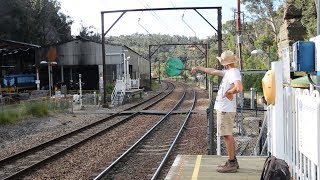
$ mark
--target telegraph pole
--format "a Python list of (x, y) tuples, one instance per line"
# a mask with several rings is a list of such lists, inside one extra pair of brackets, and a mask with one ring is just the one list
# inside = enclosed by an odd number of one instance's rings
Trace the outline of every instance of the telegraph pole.
[(236, 28), (237, 30), (237, 39), (238, 51), (238, 55), (240, 60), (239, 61), (240, 67), (240, 71), (243, 70), (242, 55), (242, 46), (241, 42), (242, 44), (241, 33), (241, 15), (240, 4), (240, 0), (237, 0), (237, 24), (236, 22), (237, 26)]
[[(237, 28), (236, 26), (237, 32), (237, 41), (238, 49), (239, 65), (240, 73), (243, 69), (242, 54), (242, 49), (241, 28), (241, 13), (240, 4), (240, 0), (237, 0), (237, 23), (236, 21)], [(243, 136), (243, 104), (244, 98), (244, 94), (243, 90), (240, 94), (240, 127), (241, 133)], [(241, 78), (243, 82), (244, 79), (243, 74), (241, 74)]]

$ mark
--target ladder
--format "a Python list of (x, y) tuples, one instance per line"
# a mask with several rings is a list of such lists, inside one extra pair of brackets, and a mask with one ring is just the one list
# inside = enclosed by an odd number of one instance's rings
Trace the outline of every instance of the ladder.
[(117, 79), (116, 84), (112, 93), (111, 98), (111, 104), (114, 106), (122, 105), (125, 95), (126, 85), (124, 81), (122, 80), (118, 80)]

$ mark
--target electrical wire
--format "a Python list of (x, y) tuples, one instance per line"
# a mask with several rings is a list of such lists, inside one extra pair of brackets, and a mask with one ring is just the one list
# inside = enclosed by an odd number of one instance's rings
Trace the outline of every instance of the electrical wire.
[[(165, 25), (167, 24), (163, 21), (162, 20), (158, 15), (157, 13), (153, 11), (149, 11), (156, 20), (160, 23), (164, 23)], [(151, 8), (151, 7), (145, 0), (139, 0), (140, 3), (146, 8)], [(144, 2), (144, 4), (141, 2), (142, 1)]]
[(141, 24), (140, 23), (140, 17), (138, 20), (138, 25), (144, 29), (147, 33), (149, 35), (151, 35), (149, 31)]
[(171, 3), (173, 7), (175, 7), (174, 2), (173, 4), (172, 0), (170, 0)]
[[(149, 36), (149, 37), (153, 35), (140, 23), (141, 17), (143, 12), (141, 12), (141, 14), (138, 20), (138, 25), (146, 31)], [(157, 43), (159, 44), (161, 43), (157, 41), (159, 40), (153, 40)]]
[(197, 36), (196, 32), (192, 29), (184, 19), (185, 11), (184, 12), (182, 16), (182, 21), (187, 25), (190, 30), (194, 32), (196, 38)]
[(313, 80), (311, 78), (311, 74), (306, 75), (308, 76), (308, 79), (310, 83), (314, 86), (318, 88), (320, 88), (320, 86), (313, 82)]
[[(165, 27), (167, 31), (172, 32), (176, 30), (172, 29), (169, 25), (168, 27), (168, 24), (163, 20), (162, 19), (157, 13), (153, 11), (149, 11), (151, 14), (156, 20), (157, 21), (162, 24), (164, 24), (164, 28)], [(151, 6), (144, 0), (139, 0), (140, 4), (141, 4), (146, 8), (151, 8)]]

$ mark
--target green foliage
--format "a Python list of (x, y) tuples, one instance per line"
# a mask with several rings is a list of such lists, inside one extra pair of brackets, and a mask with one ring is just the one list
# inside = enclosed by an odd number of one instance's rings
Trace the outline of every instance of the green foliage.
[(112, 93), (114, 88), (114, 84), (112, 83), (106, 83), (106, 92), (107, 94), (111, 94)]
[(29, 114), (36, 117), (43, 117), (48, 116), (49, 112), (49, 108), (47, 104), (42, 102), (35, 102), (33, 103), (27, 103), (25, 107), (26, 109), (26, 114)]
[(0, 38), (13, 40), (31, 43), (41, 45), (45, 45), (71, 39), (71, 27), (72, 21), (68, 15), (61, 13), (60, 8), (61, 10), (60, 3), (56, 0), (9, 0), (11, 1), (4, 0), (0, 0), (0, 33), (1, 31)]
[(70, 105), (69, 100), (65, 99), (67, 100), (56, 101), (58, 100), (51, 101), (41, 100), (28, 101), (14, 106), (3, 106), (1, 110), (0, 111), (0, 124), (13, 123), (14, 123), (20, 120), (23, 120), (31, 116), (36, 117), (43, 117), (48, 116), (51, 111), (63, 110), (64, 111), (69, 108)]
[[(189, 60), (197, 60), (203, 58), (204, 56), (200, 50), (204, 51), (204, 47), (198, 45), (198, 47), (193, 46), (192, 44), (197, 43), (204, 43), (199, 39), (194, 37), (190, 37), (175, 35), (174, 36), (157, 34), (140, 34), (136, 33), (131, 35), (111, 36), (105, 41), (110, 42), (117, 44), (126, 45), (140, 54), (147, 56), (149, 52), (149, 44), (150, 46), (150, 50), (152, 54), (151, 61), (155, 62), (156, 61), (164, 62), (170, 57), (176, 57), (187, 60), (186, 64)], [(188, 44), (188, 43), (191, 45), (169, 45), (173, 43)], [(163, 44), (169, 44), (167, 45), (163, 45), (160, 47), (156, 46), (160, 41), (162, 45)]]
[(227, 49), (228, 49), (232, 51), (236, 50), (236, 32), (235, 21), (233, 20), (229, 20), (222, 26), (223, 32), (223, 44), (226, 50)]
[(2, 124), (13, 123), (17, 121), (19, 116), (15, 110), (11, 109), (7, 110), (4, 110), (0, 111), (0, 124)]
[(185, 83), (186, 82), (187, 82), (188, 77), (186, 73), (182, 73), (181, 76)]
[(316, 24), (317, 18), (316, 7), (315, 0), (294, 0), (294, 5), (298, 8), (302, 10), (302, 15), (301, 22), (307, 30), (307, 38), (305, 39), (308, 39), (317, 35), (317, 22)]
[[(151, 55), (152, 53), (151, 62), (152, 62), (151, 69), (152, 73), (154, 77), (158, 77), (159, 75), (162, 77), (167, 77), (167, 74), (165, 72), (165, 64), (168, 58), (172, 57), (176, 57), (182, 60), (186, 68), (190, 68), (194, 66), (205, 66), (206, 63), (205, 58), (206, 41), (203, 41), (197, 38), (191, 37), (182, 36), (174, 35), (175, 36), (156, 34), (150, 34), (148, 35), (135, 33), (137, 34), (123, 36), (112, 36), (107, 38), (107, 42), (111, 42), (117, 44), (126, 45), (140, 54), (148, 56), (149, 50), (149, 46)], [(172, 44), (187, 44), (185, 45), (170, 45)], [(168, 44), (159, 46), (158, 46), (159, 42), (162, 44)], [(159, 69), (159, 62), (160, 64), (160, 72)], [(197, 45), (201, 43), (203, 45)]]
[(151, 90), (155, 91), (160, 88), (158, 87), (160, 86), (158, 82), (159, 82), (158, 79), (152, 79), (151, 84)]
[(277, 7), (278, 1), (274, 0), (243, 0), (241, 3), (245, 5), (245, 8), (248, 12), (247, 17), (248, 15), (248, 18), (252, 19), (254, 29), (257, 33), (261, 34), (265, 34), (266, 32), (267, 31), (272, 39), (275, 41), (277, 40), (277, 34), (279, 30), (280, 26), (277, 22), (283, 18), (279, 17), (277, 13)]
[(79, 36), (83, 37), (84, 38), (97, 42), (101, 42), (102, 38), (100, 34), (99, 34), (97, 29), (93, 26), (85, 27), (87, 26), (82, 25), (80, 31)]
[(208, 78), (209, 80), (213, 82), (213, 85), (218, 85), (218, 83), (219, 77), (217, 76), (213, 76), (209, 75)]
[(257, 92), (262, 92), (262, 79), (264, 75), (265, 74), (245, 74), (243, 78), (243, 83), (244, 91), (249, 91), (252, 87), (256, 89)]

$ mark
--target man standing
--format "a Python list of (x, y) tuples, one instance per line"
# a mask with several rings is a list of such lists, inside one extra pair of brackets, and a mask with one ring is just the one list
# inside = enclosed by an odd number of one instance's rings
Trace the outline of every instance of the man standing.
[(224, 66), (225, 70), (217, 70), (213, 68), (207, 68), (199, 66), (191, 68), (191, 72), (195, 73), (199, 71), (209, 74), (223, 77), (219, 88), (214, 107), (217, 113), (217, 128), (218, 136), (223, 136), (227, 151), (229, 160), (224, 164), (218, 166), (217, 171), (221, 173), (227, 173), (236, 172), (239, 167), (236, 157), (235, 152), (235, 141), (233, 135), (233, 126), (236, 110), (236, 99), (233, 95), (240, 92), (244, 89), (241, 80), (241, 75), (239, 69), (235, 68), (235, 64), (239, 59), (234, 55), (232, 51), (228, 50), (222, 53), (220, 57), (218, 57), (220, 64)]

